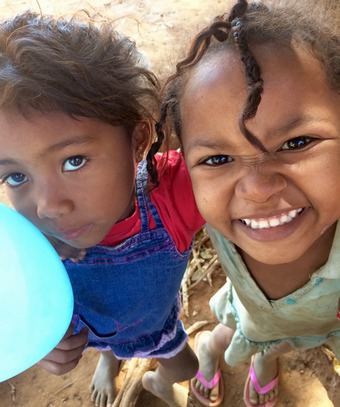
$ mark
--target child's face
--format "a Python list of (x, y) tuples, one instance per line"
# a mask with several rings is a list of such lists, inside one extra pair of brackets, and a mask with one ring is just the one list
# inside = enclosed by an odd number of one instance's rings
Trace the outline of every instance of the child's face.
[(134, 203), (135, 155), (131, 140), (123, 127), (116, 127), (88, 118), (73, 119), (62, 113), (56, 113), (45, 115), (35, 113), (28, 119), (17, 113), (0, 114), (0, 178), (7, 188), (11, 202), (16, 209), (29, 219), (45, 234), (56, 238), (74, 247), (83, 248), (93, 246), (102, 240), (114, 224), (133, 213)]
[(301, 50), (297, 53), (277, 47), (259, 46), (254, 49), (254, 53), (261, 66), (264, 83), (264, 94), (255, 118), (245, 123), (247, 127), (262, 143), (270, 154), (262, 153), (246, 140), (240, 131), (238, 121), (244, 105), (246, 96), (244, 69), (237, 53), (231, 50), (225, 55), (216, 56), (207, 61), (202, 61), (196, 71), (191, 73), (181, 101), (182, 139), (184, 152), (198, 206), (205, 220), (250, 256), (260, 262), (268, 264), (280, 264), (302, 259), (313, 244), (318, 248), (323, 248), (340, 214), (340, 96), (331, 91), (326, 82), (324, 73), (315, 59)]

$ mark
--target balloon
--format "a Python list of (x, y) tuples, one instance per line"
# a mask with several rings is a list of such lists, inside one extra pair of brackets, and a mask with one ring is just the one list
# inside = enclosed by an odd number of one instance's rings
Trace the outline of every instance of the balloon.
[(66, 271), (57, 253), (49, 242), (41, 232), (23, 216), (14, 210), (0, 203), (0, 383), (26, 370), (47, 355), (61, 340), (68, 328), (72, 317), (73, 307), (73, 295), (71, 285)]

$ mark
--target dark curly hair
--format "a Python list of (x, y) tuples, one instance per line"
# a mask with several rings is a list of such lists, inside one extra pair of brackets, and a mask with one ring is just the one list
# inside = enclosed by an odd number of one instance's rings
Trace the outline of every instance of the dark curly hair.
[(25, 11), (11, 19), (0, 23), (0, 109), (18, 109), (23, 115), (29, 115), (32, 110), (44, 113), (55, 111), (61, 111), (75, 118), (80, 116), (95, 119), (114, 125), (124, 126), (130, 133), (138, 122), (146, 122), (153, 126), (158, 113), (159, 100), (158, 96), (159, 86), (156, 77), (147, 69), (142, 56), (136, 49), (134, 42), (118, 33), (109, 21), (97, 25), (87, 15), (74, 17), (70, 19), (58, 18), (29, 11)]
[(163, 140), (168, 138), (173, 129), (180, 142), (182, 137), (180, 103), (190, 73), (199, 62), (219, 53), (225, 52), (232, 47), (237, 49), (244, 66), (245, 77), (248, 93), (239, 121), (240, 130), (247, 140), (260, 150), (266, 152), (265, 146), (246, 128), (246, 122), (255, 116), (263, 94), (263, 82), (260, 64), (255, 58), (251, 50), (253, 45), (274, 43), (278, 46), (291, 48), (299, 46), (303, 47), (314, 55), (324, 67), (330, 87), (336, 92), (340, 93), (340, 40), (339, 36), (340, 18), (340, 6), (338, 0), (324, 0), (311, 5), (309, 0), (266, 1), (249, 3), (245, 0), (238, 0), (229, 12), (215, 18), (211, 24), (196, 35), (185, 58), (177, 64), (175, 73), (166, 82), (162, 91), (162, 100), (160, 118), (156, 126), (158, 139), (152, 146), (147, 157), (149, 169), (153, 182), (157, 183), (157, 175), (154, 156), (162, 144)]

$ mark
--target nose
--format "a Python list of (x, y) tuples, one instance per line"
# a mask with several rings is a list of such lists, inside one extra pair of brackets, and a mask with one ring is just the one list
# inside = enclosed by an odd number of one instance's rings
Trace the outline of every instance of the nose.
[(67, 214), (71, 212), (74, 208), (74, 204), (72, 200), (68, 197), (65, 191), (59, 186), (54, 183), (45, 181), (38, 187), (37, 187), (35, 192), (36, 198), (35, 198), (37, 214), (40, 219), (48, 219), (46, 218), (54, 219)]
[(286, 188), (287, 182), (283, 174), (277, 172), (277, 171), (266, 168), (260, 165), (255, 167), (248, 168), (245, 174), (238, 182), (236, 186), (235, 193), (237, 197), (247, 200), (259, 203), (265, 203), (273, 197), (277, 195)]

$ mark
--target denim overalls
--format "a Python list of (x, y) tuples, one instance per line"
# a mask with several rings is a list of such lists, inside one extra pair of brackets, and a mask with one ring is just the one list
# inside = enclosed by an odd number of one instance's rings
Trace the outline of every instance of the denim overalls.
[[(64, 262), (72, 284), (75, 302), (73, 322), (77, 333), (85, 326), (89, 329), (89, 345), (104, 350), (112, 350), (116, 357), (123, 359), (135, 357), (163, 357), (168, 358), (175, 355), (184, 347), (187, 337), (179, 317), (181, 307), (179, 293), (181, 281), (187, 265), (191, 249), (182, 254), (178, 252), (174, 242), (164, 227), (154, 206), (146, 193), (147, 177), (146, 162), (144, 161), (138, 165), (136, 182), (137, 198), (141, 221), (141, 232), (114, 247), (98, 245), (88, 249), (86, 257), (76, 263), (66, 260)], [(156, 229), (149, 230), (148, 208), (156, 224)]]

